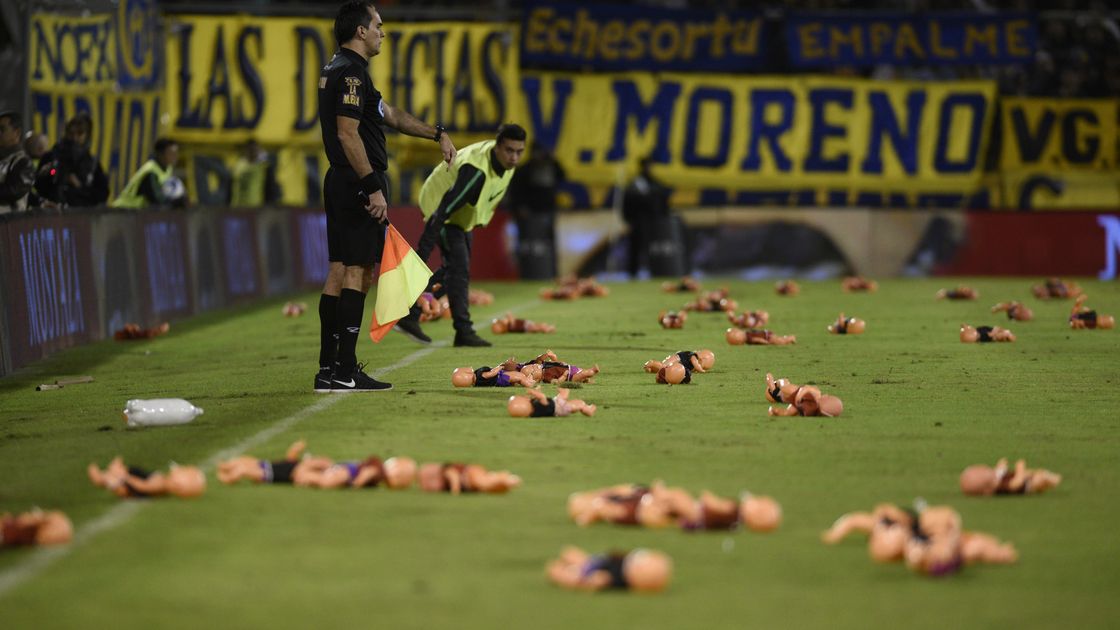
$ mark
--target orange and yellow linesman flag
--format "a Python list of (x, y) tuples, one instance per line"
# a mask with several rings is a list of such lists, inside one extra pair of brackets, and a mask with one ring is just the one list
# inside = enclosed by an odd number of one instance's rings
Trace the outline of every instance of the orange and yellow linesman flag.
[(379, 342), (393, 327), (398, 320), (408, 314), (410, 308), (426, 288), (429, 279), (433, 274), (400, 233), (391, 224), (387, 226), (376, 296), (376, 302), (369, 332), (370, 338), (375, 342)]

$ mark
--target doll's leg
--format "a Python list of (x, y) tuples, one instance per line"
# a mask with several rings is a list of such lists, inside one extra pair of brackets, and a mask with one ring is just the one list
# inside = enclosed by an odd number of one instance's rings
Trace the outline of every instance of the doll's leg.
[(791, 417), (799, 415), (799, 411), (794, 405), (790, 404), (784, 409), (779, 407), (771, 406), (768, 409), (768, 415), (773, 416)]
[(961, 536), (961, 553), (966, 564), (971, 564), (979, 562), (998, 564), (1010, 564), (1016, 562), (1018, 558), (1018, 552), (1011, 543), (1001, 543), (993, 536), (980, 532), (964, 532)]
[(507, 471), (486, 471), (480, 468), (469, 468), (468, 472), (470, 485), (477, 490), (486, 493), (501, 494), (519, 486), (521, 482), (520, 477)]
[(648, 373), (656, 373), (666, 365), (660, 361), (651, 360), (644, 363), (644, 371)]
[(286, 452), (285, 460), (290, 462), (298, 460), (305, 450), (307, 445), (305, 441), (301, 439), (291, 444)]
[(854, 512), (843, 515), (836, 520), (828, 531), (822, 533), (821, 540), (827, 544), (836, 544), (853, 532), (869, 534), (879, 520), (872, 513)]
[(586, 416), (593, 416), (597, 409), (596, 405), (587, 403), (585, 401), (577, 399), (567, 401), (569, 408), (572, 412), (576, 412), (581, 413)]
[(1045, 469), (1035, 469), (1030, 475), (1028, 490), (1031, 493), (1041, 493), (1053, 488), (1060, 484), (1062, 477), (1061, 475)]
[(533, 387), (537, 382), (531, 377), (518, 371), (507, 372), (511, 384), (529, 387)]
[(247, 456), (242, 456), (219, 464), (218, 473), (219, 480), (223, 483), (227, 484), (231, 484), (243, 479), (249, 479), (253, 481), (260, 482), (264, 479), (264, 474), (260, 464), (260, 460)]
[(571, 376), (571, 382), (584, 382), (589, 380), (599, 372), (599, 366), (597, 364), (591, 368), (580, 369), (577, 373)]

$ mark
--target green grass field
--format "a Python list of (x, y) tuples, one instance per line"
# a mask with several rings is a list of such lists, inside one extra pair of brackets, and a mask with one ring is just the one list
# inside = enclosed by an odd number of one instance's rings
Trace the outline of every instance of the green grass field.
[[(838, 282), (804, 283), (801, 297), (778, 298), (768, 283), (727, 282), (742, 308), (767, 308), (773, 331), (799, 336), (794, 347), (728, 347), (723, 315), (694, 314), (683, 331), (662, 331), (655, 322), (659, 309), (680, 307), (688, 296), (660, 293), (654, 283), (613, 284), (610, 297), (565, 303), (538, 302), (533, 284), (481, 285), (497, 294), (495, 306), (474, 310), (477, 323), (505, 309), (559, 326), (558, 334), (492, 337), (494, 349), (452, 349), (449, 323), (428, 325), (437, 343), (426, 350), (394, 332), (380, 346), (361, 340), (358, 355), (376, 367), (407, 363), (384, 375), (397, 389), (379, 395), (323, 396), (310, 393), (319, 339), (314, 294), (307, 317), (281, 318), (278, 302), (176, 324), (168, 336), (149, 342), (105, 342), (59, 354), (0, 382), (0, 511), (22, 511), (35, 505), (66, 510), (76, 524), (78, 540), (61, 552), (3, 551), (0, 561), (0, 628), (867, 628), (1115, 628), (1120, 614), (1120, 457), (1120, 330), (1071, 332), (1065, 323), (1070, 302), (1040, 302), (1028, 296), (1029, 279), (967, 279), (983, 296), (976, 302), (936, 302), (933, 293), (956, 280), (887, 280), (877, 294), (842, 294)], [(121, 508), (117, 499), (86, 482), (84, 466), (122, 454), (129, 463), (156, 468), (173, 461), (198, 464), (280, 423), (251, 454), (278, 458), (292, 440), (306, 438), (312, 452), (342, 459), (408, 454), (420, 461), (464, 460), (518, 472), (525, 485), (507, 496), (428, 495), (415, 490), (318, 491), (285, 487), (211, 484), (198, 501), (156, 500)], [(826, 548), (817, 537), (838, 515), (886, 500), (909, 505), (916, 496), (957, 507), (967, 528), (989, 531), (1019, 547), (1019, 565), (971, 567), (951, 579), (923, 579), (899, 565), (873, 565), (861, 539)], [(565, 517), (565, 497), (575, 490), (657, 478), (688, 488), (732, 495), (745, 488), (780, 500), (786, 520), (774, 534), (691, 533), (598, 526), (580, 530)], [(534, 355), (548, 347), (578, 366), (601, 365), (598, 381), (572, 393), (601, 407), (595, 418), (513, 419), (504, 410), (509, 390), (452, 390), (450, 370)], [(570, 593), (548, 585), (542, 568), (566, 543), (599, 550), (643, 546), (664, 550), (676, 560), (674, 583), (662, 596)], [(1049, 494), (1017, 498), (965, 499), (956, 487), (959, 470), (1005, 456), (1064, 473), (1064, 483)], [(841, 418), (769, 418), (763, 391), (766, 371), (833, 392), (846, 402)], [(194, 424), (127, 430), (118, 415), (127, 398), (184, 397), (207, 410)], [(702, 346), (717, 351), (716, 369), (688, 386), (662, 387), (640, 369), (643, 361)], [(1020, 338), (1013, 344), (964, 345), (956, 339), (960, 322), (1008, 325)], [(1120, 284), (1082, 281), (1094, 308), (1120, 314)], [(1010, 323), (986, 309), (1006, 299), (1021, 299), (1035, 309), (1035, 322)], [(841, 310), (870, 322), (864, 336), (829, 336), (824, 329)], [(96, 383), (37, 393), (35, 384), (72, 374), (91, 374)]]

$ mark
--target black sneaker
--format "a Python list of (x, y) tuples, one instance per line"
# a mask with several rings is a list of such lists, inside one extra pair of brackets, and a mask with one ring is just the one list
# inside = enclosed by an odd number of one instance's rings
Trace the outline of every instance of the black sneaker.
[(457, 332), (454, 339), (454, 347), (489, 347), (494, 344), (478, 336), (474, 330), (466, 332)]
[(336, 372), (332, 378), (332, 386), (331, 393), (367, 392), (384, 391), (392, 389), (392, 384), (377, 381), (363, 372), (364, 364), (359, 363), (347, 377), (342, 377)]
[(407, 315), (405, 318), (400, 319), (394, 327), (394, 329), (404, 334), (414, 341), (423, 344), (431, 344), (431, 338), (423, 332), (419, 323), (418, 319)]
[(328, 367), (326, 368), (320, 368), (315, 377), (314, 384), (314, 393), (330, 393), (332, 390), (332, 369)]

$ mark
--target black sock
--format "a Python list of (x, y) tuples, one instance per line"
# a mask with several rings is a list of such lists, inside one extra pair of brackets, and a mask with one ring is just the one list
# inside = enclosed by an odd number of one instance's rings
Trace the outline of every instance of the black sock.
[(351, 289), (343, 289), (340, 294), (338, 305), (338, 324), (337, 329), (339, 337), (337, 359), (343, 374), (354, 368), (357, 362), (355, 353), (357, 341), (361, 329), (364, 307), (365, 294)]
[(337, 326), (339, 296), (321, 294), (319, 305), (319, 313), (321, 328), (321, 345), (319, 359), (320, 369), (331, 369), (336, 356), (338, 343)]

